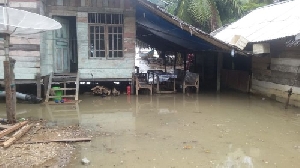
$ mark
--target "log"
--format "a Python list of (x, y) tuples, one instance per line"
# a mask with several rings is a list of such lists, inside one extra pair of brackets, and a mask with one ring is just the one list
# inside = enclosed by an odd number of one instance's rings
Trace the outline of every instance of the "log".
[(4, 148), (6, 148), (10, 146), (16, 141), (21, 138), (24, 134), (28, 132), (32, 126), (32, 124), (28, 124), (30, 125), (27, 125), (23, 127), (19, 130), (9, 139), (3, 143)]
[(91, 138), (71, 138), (67, 139), (56, 139), (50, 140), (36, 141), (20, 142), (21, 143), (27, 144), (42, 143), (58, 142), (78, 142), (91, 141)]
[(23, 126), (28, 123), (28, 121), (24, 121), (20, 123), (18, 123), (16, 124), (7, 129), (0, 131), (0, 138), (5, 137), (3, 136), (7, 135)]

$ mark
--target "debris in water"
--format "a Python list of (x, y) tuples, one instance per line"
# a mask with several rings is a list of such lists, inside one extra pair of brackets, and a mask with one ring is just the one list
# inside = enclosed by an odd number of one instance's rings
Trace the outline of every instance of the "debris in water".
[(88, 165), (90, 163), (90, 159), (89, 161), (85, 156), (81, 161), (83, 165)]
[(187, 145), (182, 148), (184, 149), (192, 149), (192, 146), (188, 145)]

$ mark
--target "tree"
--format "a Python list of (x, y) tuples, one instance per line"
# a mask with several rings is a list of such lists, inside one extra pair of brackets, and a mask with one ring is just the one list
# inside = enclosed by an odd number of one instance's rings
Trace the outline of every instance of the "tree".
[(242, 0), (242, 8), (243, 14), (246, 14), (259, 7), (260, 7), (274, 3), (280, 2), (282, 1), (286, 1), (284, 0)]
[(203, 30), (209, 32), (214, 30), (218, 28), (224, 24), (228, 23), (234, 18), (238, 18), (241, 14), (241, 4), (239, 0), (176, 0), (167, 0), (166, 2), (168, 3), (167, 8), (169, 12), (175, 15), (184, 21), (197, 27), (199, 27)]
[(170, 13), (178, 17), (184, 21), (196, 27), (198, 27), (207, 32), (210, 32), (222, 26), (223, 25), (231, 23), (252, 10), (259, 7), (276, 2), (282, 1), (284, 0), (163, 0), (148, 0), (165, 8)]

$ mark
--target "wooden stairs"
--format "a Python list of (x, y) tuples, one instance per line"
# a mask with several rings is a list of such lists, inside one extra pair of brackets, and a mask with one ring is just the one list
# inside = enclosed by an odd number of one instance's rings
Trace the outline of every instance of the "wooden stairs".
[[(53, 85), (58, 85), (61, 87), (54, 90), (54, 91), (58, 91), (59, 90), (63, 91), (63, 94), (60, 96), (63, 98), (73, 98), (75, 99), (64, 103), (75, 103), (78, 101), (79, 85), (79, 77), (78, 73), (51, 73), (49, 77), (48, 85), (47, 89), (45, 102), (49, 102), (49, 99), (58, 97), (54, 95), (51, 95)], [(67, 88), (67, 84), (72, 84), (70, 83), (74, 83), (75, 87), (71, 88)], [(75, 92), (75, 94), (69, 95), (68, 96), (67, 91), (71, 91), (74, 90)]]

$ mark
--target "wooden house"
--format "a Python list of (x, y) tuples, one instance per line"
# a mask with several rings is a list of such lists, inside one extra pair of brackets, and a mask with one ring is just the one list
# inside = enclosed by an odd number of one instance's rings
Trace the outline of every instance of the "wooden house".
[[(75, 73), (79, 81), (130, 81), (135, 68), (135, 52), (136, 38), (163, 52), (173, 51), (185, 54), (192, 52), (200, 57), (205, 51), (212, 52), (219, 59), (223, 52), (229, 53), (234, 46), (225, 43), (169, 14), (162, 9), (144, 0), (9, 0), (8, 6), (33, 12), (53, 18), (62, 24), (62, 29), (29, 36), (24, 38), (12, 37), (11, 44), (10, 56), (17, 60), (15, 71), (17, 84), (30, 83), (40, 83), (39, 76), (43, 78), (51, 74), (62, 74)], [(3, 78), (3, 73), (0, 73), (0, 81)], [(0, 64), (0, 72), (4, 67)], [(4, 55), (0, 53), (1, 61)], [(216, 62), (212, 59), (210, 59), (212, 64)], [(213, 69), (212, 74), (217, 75)], [(199, 63), (202, 59), (197, 59)], [(209, 67), (214, 69), (216, 66)]]
[(300, 40), (300, 13), (298, 9), (300, 6), (300, 1), (286, 1), (259, 8), (253, 11), (244, 17), (215, 34), (215, 37), (223, 41), (233, 45), (242, 44), (237, 41), (244, 41), (244, 46), (239, 48), (252, 55), (252, 73), (251, 92), (254, 93), (270, 97), (281, 102), (287, 102), (288, 94), (288, 90), (292, 89), (292, 94), (290, 98), (290, 104), (297, 106), (300, 106)]

